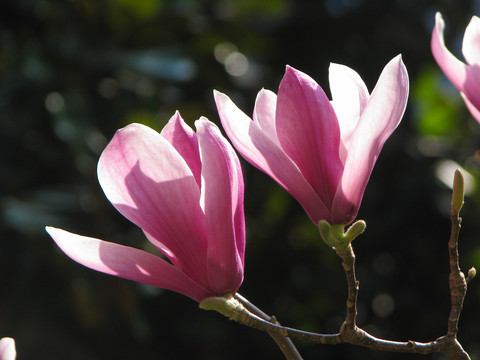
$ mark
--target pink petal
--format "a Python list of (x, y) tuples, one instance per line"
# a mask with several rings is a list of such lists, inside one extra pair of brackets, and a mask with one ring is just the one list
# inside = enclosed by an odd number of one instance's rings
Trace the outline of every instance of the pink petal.
[(258, 125), (266, 135), (267, 135), (275, 142), (279, 145), (278, 138), (276, 132), (275, 116), (277, 96), (274, 92), (267, 90), (263, 89), (259, 91), (256, 99), (255, 106), (253, 114), (253, 121), (258, 124)]
[(478, 61), (479, 44), (474, 42), (478, 40), (478, 20), (473, 19), (468, 26), (464, 37), (463, 52), (467, 60), (473, 64), (470, 67), (459, 60), (448, 51), (444, 43), (444, 30), (445, 24), (440, 13), (437, 13), (435, 27), (433, 31), (431, 43), (432, 53), (438, 64), (446, 76), (460, 92), (463, 92), (473, 106), (480, 110), (480, 69)]
[(203, 214), (200, 204), (200, 190), (188, 165), (170, 143), (154, 130), (139, 124), (132, 124), (117, 132), (102, 154), (98, 166), (98, 175), (99, 181), (108, 199), (121, 213), (156, 240), (155, 244), (161, 249), (169, 249), (165, 252), (167, 256), (172, 253), (176, 256), (170, 259), (187, 274), (201, 284), (207, 284), (206, 263), (206, 243), (203, 225)]
[(13, 338), (5, 337), (1, 339), (0, 340), (0, 360), (14, 360), (16, 359), (16, 355), (15, 342)]
[(235, 105), (228, 96), (219, 92), (215, 91), (214, 95), (222, 125), (233, 144), (246, 160), (256, 167), (269, 175), (294, 197), (299, 201), (313, 222), (317, 222), (321, 219), (329, 219), (329, 211), (316, 193), (300, 172), (298, 168), (272, 139), (254, 122)]
[(474, 118), (480, 123), (480, 110), (473, 105), (466, 97), (465, 94), (461, 93), (460, 93), (468, 109), (471, 113)]
[(474, 106), (477, 110), (480, 109), (480, 18), (474, 16), (467, 27), (464, 36), (463, 47), (462, 51), (467, 62), (470, 65), (467, 70), (467, 78), (463, 87), (463, 92), (469, 100), (469, 103)]
[(467, 77), (467, 65), (455, 57), (446, 47), (444, 41), (444, 32), (445, 24), (441, 14), (437, 11), (435, 19), (435, 26), (432, 35), (431, 44), (432, 54), (440, 67), (447, 77), (454, 85), (458, 90), (463, 91), (463, 87)]
[(332, 107), (322, 88), (306, 74), (287, 66), (285, 74), (281, 82), (277, 96), (276, 121), (276, 128), (279, 141), (283, 150), (298, 167), (304, 176), (328, 208), (330, 207), (342, 173), (343, 167), (339, 157), (340, 135), (338, 120)]
[(160, 134), (169, 142), (170, 142), (180, 155), (187, 163), (193, 173), (199, 187), (201, 183), (201, 164), (197, 137), (195, 133), (184, 121), (181, 117), (179, 112), (177, 111), (162, 130)]
[(358, 211), (362, 197), (375, 163), (385, 142), (401, 121), (406, 106), (409, 89), (409, 84), (407, 71), (400, 55), (390, 61), (385, 67), (360, 118), (352, 138), (346, 161), (341, 183), (337, 192), (332, 210), (333, 223), (347, 224), (354, 219)]
[(208, 234), (207, 266), (210, 288), (217, 294), (235, 293), (238, 289), (243, 279), (244, 254), (245, 246), (245, 228), (243, 206), (243, 179), (239, 161), (233, 149), (214, 124), (203, 117), (195, 122), (202, 161), (202, 193), (204, 204), (206, 234)]
[(469, 65), (475, 65), (480, 66), (480, 18), (474, 15), (467, 27), (464, 35), (462, 51), (464, 56), (466, 60)]
[(335, 111), (339, 123), (341, 138), (340, 157), (344, 165), (346, 158), (352, 136), (358, 121), (369, 97), (369, 93), (365, 84), (356, 71), (346, 66), (332, 63), (329, 69), (329, 78), (330, 88), (332, 95), (332, 105)]
[(65, 254), (75, 261), (94, 270), (150, 285), (174, 291), (185, 295), (199, 302), (208, 297), (216, 295), (194, 281), (184, 273), (163, 259), (138, 249), (75, 234), (57, 228), (47, 227), (46, 230)]

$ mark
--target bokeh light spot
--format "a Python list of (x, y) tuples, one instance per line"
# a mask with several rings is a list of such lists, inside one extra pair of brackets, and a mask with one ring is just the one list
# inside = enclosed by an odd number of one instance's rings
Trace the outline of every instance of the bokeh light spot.
[(65, 103), (63, 96), (60, 93), (56, 92), (51, 92), (46, 96), (45, 101), (45, 105), (48, 111), (52, 113), (57, 113), (63, 110)]
[(390, 294), (386, 293), (381, 293), (376, 296), (375, 297), (372, 302), (372, 309), (375, 314), (379, 317), (383, 318), (387, 317), (393, 313), (395, 306), (395, 302), (393, 298)]
[(248, 60), (246, 56), (239, 52), (233, 52), (225, 58), (225, 68), (228, 74), (237, 77), (244, 75), (248, 71), (249, 65)]
[(214, 56), (217, 61), (223, 64), (225, 63), (225, 59), (231, 54), (238, 51), (237, 47), (232, 43), (228, 42), (224, 42), (216, 45), (214, 49)]
[(452, 189), (455, 170), (459, 168), (462, 172), (464, 180), (464, 189), (465, 195), (469, 195), (473, 193), (475, 186), (475, 178), (468, 172), (464, 169), (457, 163), (451, 160), (444, 159), (437, 162), (435, 166), (435, 174), (438, 180), (439, 180), (448, 187)]

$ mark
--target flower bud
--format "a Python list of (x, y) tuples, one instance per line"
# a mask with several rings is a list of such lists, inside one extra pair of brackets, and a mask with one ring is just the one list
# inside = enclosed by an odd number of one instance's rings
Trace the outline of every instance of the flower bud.
[(472, 280), (476, 275), (476, 269), (475, 267), (471, 267), (468, 272), (466, 281), (468, 282)]
[(460, 169), (456, 169), (454, 177), (452, 197), (451, 207), (452, 209), (452, 213), (454, 213), (458, 214), (460, 211), (463, 205), (464, 201), (464, 180), (463, 175)]

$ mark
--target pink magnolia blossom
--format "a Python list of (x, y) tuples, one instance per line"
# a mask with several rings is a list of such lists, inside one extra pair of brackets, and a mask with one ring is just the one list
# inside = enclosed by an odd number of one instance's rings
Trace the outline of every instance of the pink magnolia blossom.
[(258, 93), (253, 114), (253, 121), (238, 108), (227, 95), (218, 92), (214, 93), (218, 111), (225, 131), (239, 152), (252, 164), (269, 175), (296, 198), (314, 223), (324, 220), (330, 223), (347, 225), (355, 219), (369, 178), (384, 143), (400, 122), (406, 106), (409, 88), (407, 71), (399, 55), (387, 63), (371, 95), (358, 74), (346, 66), (335, 64), (330, 65), (330, 85), (333, 101), (329, 100), (320, 86), (309, 76), (289, 66), (279, 86), (278, 95), (264, 88)]
[(447, 77), (460, 92), (465, 102), (467, 107), (476, 120), (480, 122), (480, 17), (473, 16), (465, 31), (463, 40), (462, 51), (466, 64), (458, 59), (446, 48), (444, 40), (444, 32), (445, 24), (441, 14), (437, 13), (435, 19), (435, 26), (432, 33), (431, 46), (433, 56), (444, 73)]
[(244, 185), (239, 161), (233, 149), (213, 123), (204, 118), (195, 122), (197, 134), (186, 124), (177, 112), (170, 120), (160, 134), (148, 127), (138, 124), (131, 124), (117, 132), (102, 154), (98, 166), (98, 176), (101, 186), (110, 202), (127, 218), (141, 228), (147, 237), (169, 261), (138, 249), (71, 233), (48, 226), (47, 231), (63, 251), (74, 260), (95, 270), (181, 293), (199, 302), (207, 298), (236, 292), (242, 283), (244, 270), (245, 228), (243, 205)]
[(3, 337), (5, 338), (0, 339), (0, 360), (14, 360), (16, 359), (16, 355), (15, 342), (13, 338)]

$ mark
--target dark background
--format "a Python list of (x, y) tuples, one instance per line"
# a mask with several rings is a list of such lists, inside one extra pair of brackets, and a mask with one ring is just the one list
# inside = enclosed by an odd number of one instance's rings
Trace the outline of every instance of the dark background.
[[(358, 218), (367, 220), (367, 232), (354, 242), (360, 283), (358, 325), (386, 339), (430, 341), (446, 333), (449, 306), (447, 241), (449, 236), (449, 190), (439, 175), (446, 160), (455, 161), (469, 171), (471, 188), (466, 200), (460, 246), (462, 270), (480, 265), (480, 193), (478, 187), (480, 168), (472, 156), (480, 146), (480, 126), (468, 113), (458, 93), (442, 75), (431, 56), (429, 44), (436, 10), (445, 17), (447, 46), (460, 58), (463, 33), (473, 14), (479, 14), (479, 2), (458, 0), (423, 1), (419, 0), (335, 0), (315, 1), (279, 0), (160, 0), (89, 0), (67, 1), (39, 0), (2, 0), (0, 7), (0, 336), (15, 337), (19, 359), (282, 359), (282, 355), (267, 334), (236, 324), (216, 313), (199, 310), (196, 303), (183, 296), (94, 272), (73, 262), (62, 253), (44, 231), (45, 224), (140, 248), (146, 244), (142, 232), (118, 214), (105, 198), (96, 180), (96, 161), (116, 129), (138, 121), (160, 130), (177, 108), (190, 125), (202, 115), (218, 123), (212, 92), (213, 88), (227, 93), (250, 115), (256, 94), (262, 87), (276, 91), (287, 63), (313, 76), (328, 93), (328, 64), (333, 61), (353, 67), (372, 90), (384, 65), (400, 52), (411, 76), (410, 98), (403, 122), (385, 146), (368, 185)], [(247, 247), (245, 280), (240, 292), (269, 314), (275, 314), (283, 324), (311, 331), (337, 332), (345, 315), (346, 284), (339, 259), (320, 239), (316, 229), (296, 202), (267, 176), (243, 161), (246, 190)], [(440, 355), (416, 355), (383, 353), (347, 345), (315, 345), (297, 342), (305, 359), (441, 359)], [(476, 278), (470, 286), (460, 324), (459, 339), (474, 359), (480, 359), (480, 281)], [(247, 68), (229, 68), (231, 59), (249, 63)], [(221, 53), (235, 52), (225, 63)], [(446, 172), (449, 182), (454, 171)]]

